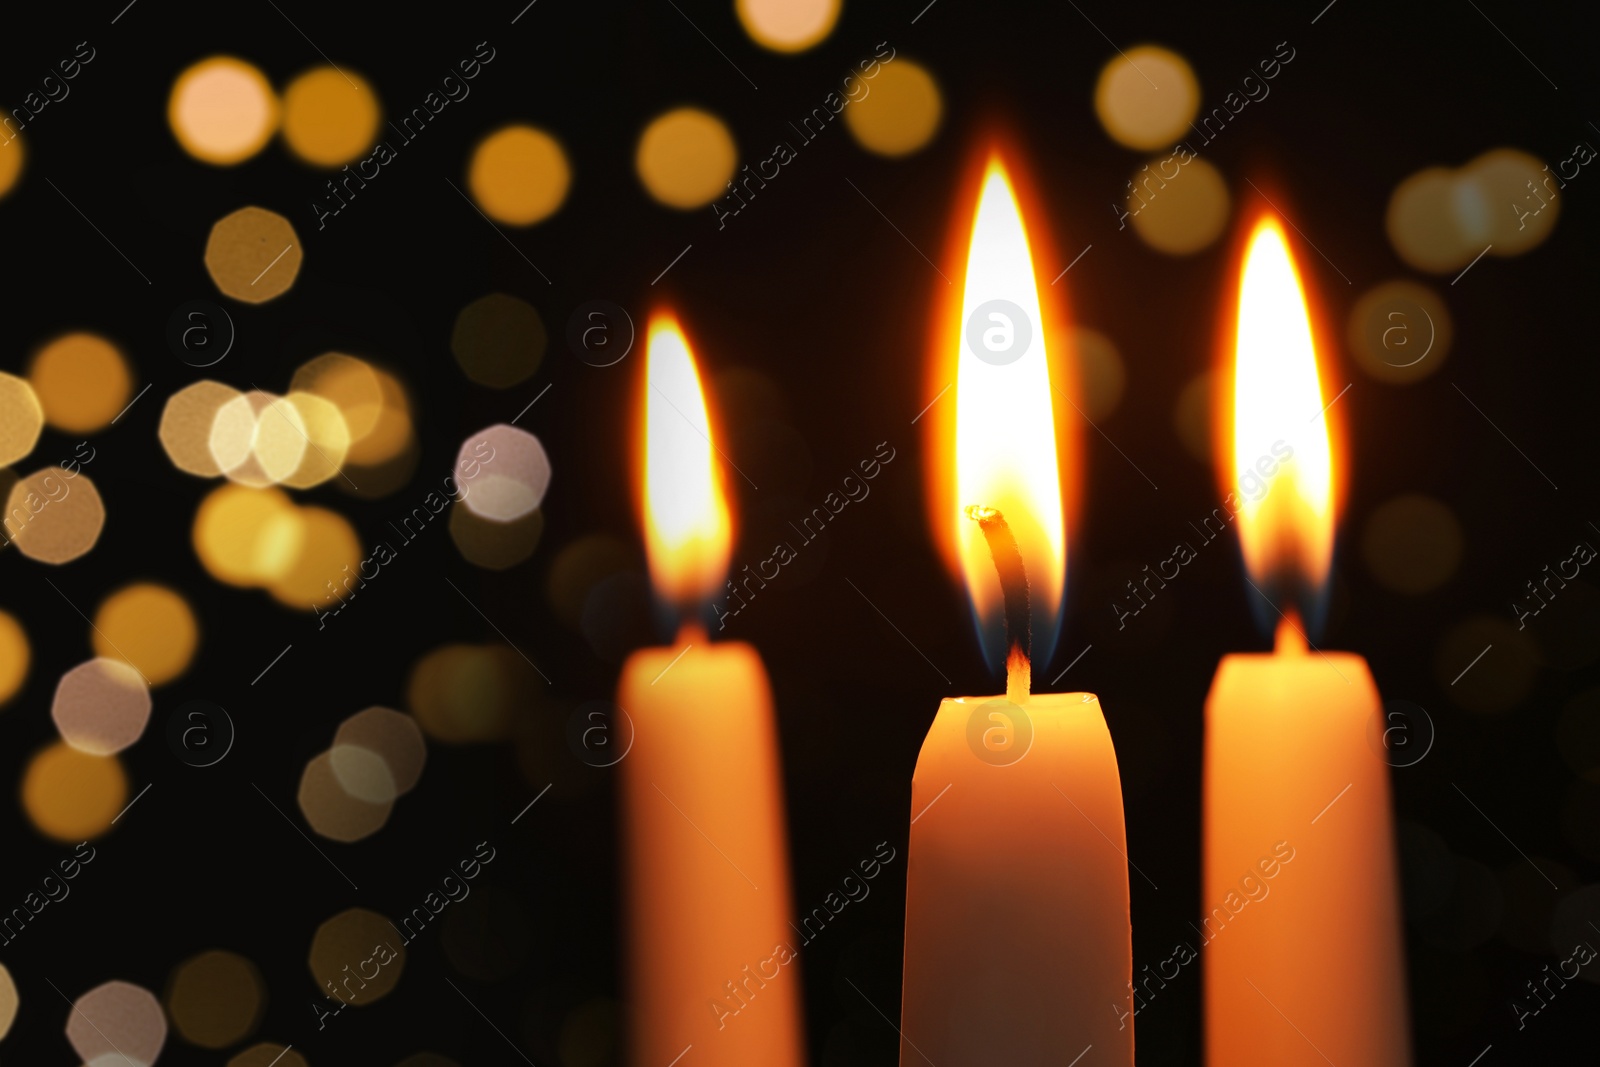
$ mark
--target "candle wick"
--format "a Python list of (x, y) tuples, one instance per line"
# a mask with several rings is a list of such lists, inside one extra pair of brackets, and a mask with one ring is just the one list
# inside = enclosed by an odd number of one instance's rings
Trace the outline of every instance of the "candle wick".
[(1275, 652), (1280, 655), (1306, 655), (1308, 642), (1301, 625), (1299, 613), (1293, 606), (1282, 614), (1282, 618), (1275, 634)]
[(993, 507), (975, 505), (965, 508), (965, 515), (978, 523), (988, 545), (999, 576), (1004, 600), (1004, 617), (1007, 640), (1006, 666), (1007, 670), (1006, 698), (1015, 705), (1025, 703), (1031, 692), (1031, 633), (1028, 583), (1021, 553), (1014, 535), (1001, 512)]

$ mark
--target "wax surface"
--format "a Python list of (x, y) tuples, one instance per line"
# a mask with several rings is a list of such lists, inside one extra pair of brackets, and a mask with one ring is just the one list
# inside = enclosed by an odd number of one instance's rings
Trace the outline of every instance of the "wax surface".
[(1402, 1067), (1410, 1058), (1387, 764), (1373, 740), (1380, 699), (1365, 661), (1359, 655), (1314, 653), (1229, 655), (1219, 666), (1206, 706), (1202, 944), (1197, 945), (1204, 967), (1207, 1064), (1211, 1067), (1244, 1065)]
[(944, 700), (920, 752), (913, 783), (907, 879), (905, 967), (900, 1067), (1064, 1067), (1093, 1046), (1080, 1065), (1133, 1065), (1133, 1022), (1130, 1009), (1131, 935), (1125, 831), (1116, 757), (1097, 696), (1074, 693), (1033, 696), (1024, 707), (1033, 729), (1031, 748), (1016, 762), (1001, 766), (996, 755), (981, 756), (983, 731), (993, 723), (984, 707), (1004, 709), (999, 696)]
[(802, 1067), (804, 1060), (800, 1004), (801, 979), (792, 927), (786, 828), (770, 686), (758, 654), (742, 642), (712, 644), (700, 639), (678, 659), (683, 647), (640, 650), (627, 660), (619, 686), (618, 703), (634, 724), (634, 745), (618, 766), (626, 882), (629, 1062), (637, 1067), (666, 1067), (682, 1055), (681, 1067)]

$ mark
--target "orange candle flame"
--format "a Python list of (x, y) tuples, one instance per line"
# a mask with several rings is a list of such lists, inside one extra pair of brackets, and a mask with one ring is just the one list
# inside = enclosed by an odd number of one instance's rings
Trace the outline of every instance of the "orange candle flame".
[(712, 429), (694, 357), (674, 315), (665, 311), (652, 314), (648, 328), (643, 451), (643, 516), (650, 572), (656, 592), (691, 617), (725, 580), (732, 535), (730, 513), (726, 503), (716, 461)]
[[(1045, 662), (1053, 648), (1062, 606), (1066, 566), (1066, 519), (1051, 367), (1059, 346), (1042, 303), (1018, 188), (999, 151), (990, 151), (978, 181), (970, 229), (965, 235), (965, 268), (958, 306), (952, 297), (934, 360), (937, 375), (954, 394), (939, 404), (933, 428), (935, 453), (945, 456), (931, 485), (937, 534), (949, 562), (963, 580), (989, 660), (996, 665), (1005, 659), (1004, 596), (991, 551), (979, 524), (967, 515), (970, 506), (1000, 511), (1016, 540), (1027, 578), (1035, 660)], [(1057, 390), (1066, 378), (1057, 370)]]
[[(1336, 496), (1327, 408), (1320, 376), (1305, 288), (1280, 221), (1270, 213), (1259, 218), (1249, 235), (1242, 268), (1233, 343), (1230, 396), (1232, 432), (1224, 485), (1236, 510), (1242, 554), (1249, 578), (1286, 624), (1296, 627), (1298, 617), (1319, 621), (1333, 553)], [(1280, 628), (1280, 644), (1303, 644), (1303, 635), (1288, 638)]]

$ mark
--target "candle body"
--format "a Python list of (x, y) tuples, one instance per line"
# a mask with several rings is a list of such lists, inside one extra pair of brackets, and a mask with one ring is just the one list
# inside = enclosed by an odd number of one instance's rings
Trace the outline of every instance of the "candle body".
[(990, 714), (1015, 715), (1001, 697), (945, 699), (919, 754), (914, 777), (908, 858), (901, 1067), (936, 1064), (940, 1067), (1064, 1067), (1094, 1045), (1092, 1064), (1132, 1066), (1131, 933), (1124, 821), (1116, 757), (1098, 700), (1092, 693), (1034, 695), (1023, 708), (1032, 731), (1031, 745), (1020, 758), (986, 746), (986, 735), (1004, 740), (1005, 721)]
[(1207, 1063), (1212, 1067), (1267, 1063), (1280, 1067), (1324, 1067), (1328, 1062), (1376, 1067), (1405, 1067), (1410, 1057), (1387, 763), (1369, 735), (1381, 702), (1364, 658), (1346, 653), (1228, 655), (1222, 660), (1207, 701), (1204, 783), (1203, 939)]
[(644, 649), (628, 658), (619, 685), (618, 704), (634, 724), (634, 745), (619, 765), (625, 882), (630, 1062), (638, 1067), (666, 1067), (693, 1045), (688, 1062), (700, 1067), (803, 1067), (799, 964), (794, 953), (786, 829), (773, 706), (766, 674), (756, 650), (743, 643), (710, 644), (701, 638), (688, 649)]

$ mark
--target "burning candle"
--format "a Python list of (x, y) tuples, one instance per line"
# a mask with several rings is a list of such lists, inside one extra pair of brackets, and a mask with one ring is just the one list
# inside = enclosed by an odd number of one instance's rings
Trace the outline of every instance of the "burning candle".
[[(791, 896), (780, 767), (770, 685), (756, 649), (739, 642), (710, 643), (702, 626), (685, 620), (672, 648), (643, 649), (627, 659), (619, 685), (618, 704), (633, 726), (633, 745), (620, 765), (622, 827), (626, 878), (629, 1061), (638, 1067), (664, 1067), (686, 1056), (697, 1067), (800, 1067), (804, 1063), (799, 971), (790, 935)], [(643, 508), (652, 581), (659, 595), (692, 621), (724, 579), (732, 525), (715, 466), (712, 431), (691, 351), (675, 320), (658, 313), (649, 326), (646, 370)]]
[(943, 547), (962, 575), (988, 648), (1003, 648), (1007, 677), (1005, 696), (946, 698), (927, 735), (915, 768), (908, 858), (901, 1066), (986, 1067), (995, 1064), (1072, 1064), (1093, 1047), (1095, 1064), (1133, 1064), (1133, 1043), (1130, 1004), (1131, 934), (1124, 820), (1116, 758), (1098, 699), (1093, 693), (1033, 695), (1030, 680), (1032, 655), (1049, 658), (1065, 580), (1065, 515), (1045, 324), (1019, 200), (1002, 159), (992, 154), (983, 172), (970, 229), (964, 286), (941, 345), (941, 378), (954, 362), (955, 411), (933, 431), (933, 444), (952, 461), (929, 482)]
[(1410, 1064), (1387, 763), (1367, 738), (1381, 702), (1371, 675), (1361, 656), (1315, 649), (1301, 622), (1318, 623), (1332, 557), (1335, 489), (1326, 411), (1304, 291), (1280, 222), (1266, 215), (1249, 235), (1240, 281), (1231, 373), (1232, 442), (1225, 469), (1255, 607), (1276, 626), (1276, 651), (1225, 656), (1207, 699), (1204, 779), (1205, 1035), (1208, 1063), (1220, 1067), (1246, 1063), (1396, 1067)]

